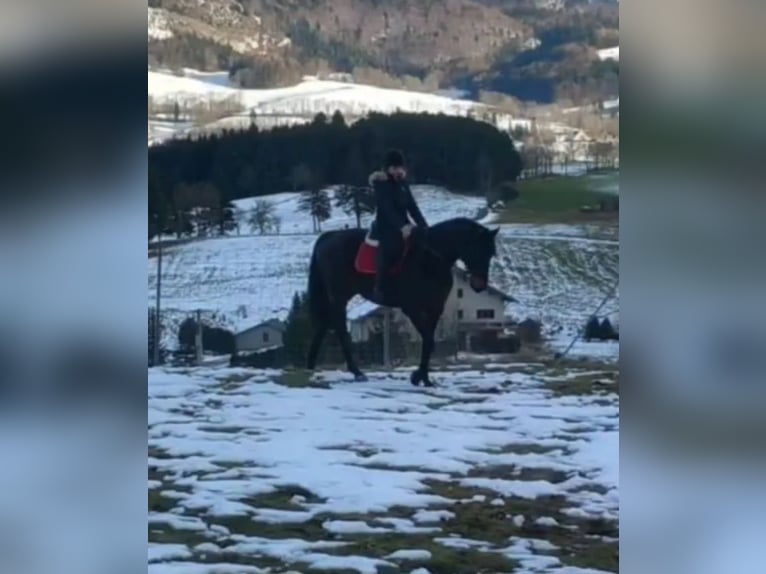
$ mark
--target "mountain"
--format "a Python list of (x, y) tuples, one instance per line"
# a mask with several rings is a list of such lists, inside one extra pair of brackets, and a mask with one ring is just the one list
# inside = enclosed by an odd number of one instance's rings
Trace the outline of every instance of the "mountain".
[[(404, 82), (421, 81), (437, 89), (458, 86), (478, 94), (480, 90), (498, 91), (524, 99), (548, 102), (565, 97), (574, 100), (586, 99), (597, 92), (612, 98), (616, 93), (617, 61), (600, 61), (597, 50), (618, 45), (618, 8), (616, 3), (593, 3), (582, 0), (210, 0), (149, 0), (148, 28), (150, 65), (207, 70), (254, 68), (257, 72), (241, 78), (246, 87), (274, 87), (320, 71), (348, 72), (387, 87), (400, 87)], [(586, 95), (571, 89), (573, 84), (585, 86)]]

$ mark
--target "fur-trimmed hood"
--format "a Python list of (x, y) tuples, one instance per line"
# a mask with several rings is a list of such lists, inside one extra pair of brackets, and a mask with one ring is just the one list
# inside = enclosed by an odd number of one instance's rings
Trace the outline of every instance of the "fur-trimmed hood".
[(370, 186), (374, 186), (375, 181), (387, 181), (388, 177), (387, 173), (381, 170), (377, 170), (370, 174), (368, 181)]

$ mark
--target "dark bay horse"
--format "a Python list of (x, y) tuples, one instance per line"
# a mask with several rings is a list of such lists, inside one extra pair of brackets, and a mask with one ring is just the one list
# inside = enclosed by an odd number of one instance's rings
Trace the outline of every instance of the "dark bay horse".
[(374, 275), (357, 272), (355, 265), (357, 253), (366, 235), (366, 229), (347, 229), (324, 232), (315, 243), (310, 264), (308, 287), (308, 298), (314, 332), (308, 355), (307, 365), (310, 370), (314, 369), (321, 344), (328, 330), (334, 330), (339, 339), (348, 369), (358, 380), (367, 380), (352, 356), (350, 338), (347, 328), (346, 309), (348, 301), (357, 294), (373, 302), (402, 310), (421, 336), (422, 347), (419, 367), (411, 375), (411, 384), (432, 386), (429, 376), (429, 364), (434, 345), (434, 333), (453, 285), (452, 268), (459, 259), (464, 263), (470, 276), (469, 283), (473, 291), (480, 292), (487, 288), (490, 262), (495, 253), (495, 239), (499, 229), (491, 230), (468, 218), (455, 218), (434, 225), (425, 230), (416, 228), (411, 237), (410, 246), (397, 276), (391, 278), (391, 291), (384, 302), (373, 299)]

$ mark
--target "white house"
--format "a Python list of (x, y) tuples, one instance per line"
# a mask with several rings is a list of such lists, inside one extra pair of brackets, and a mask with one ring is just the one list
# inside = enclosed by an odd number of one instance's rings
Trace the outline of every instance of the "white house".
[[(454, 284), (446, 302), (442, 317), (436, 329), (435, 340), (442, 341), (457, 338), (469, 349), (471, 338), (480, 334), (493, 333), (498, 336), (504, 333), (511, 321), (506, 314), (506, 305), (515, 299), (491, 286), (479, 294), (469, 286), (467, 273), (458, 267), (453, 270)], [(366, 301), (349, 310), (349, 331), (353, 342), (367, 341), (372, 336), (382, 331), (384, 319), (384, 308), (370, 302)], [(410, 321), (399, 309), (391, 309), (391, 328), (393, 332), (403, 334), (413, 342), (418, 341), (420, 337)]]
[(275, 320), (270, 320), (249, 328), (240, 332), (235, 335), (236, 349), (240, 351), (250, 352), (259, 351), (271, 348), (277, 348), (283, 346), (283, 336), (285, 327), (282, 322)]

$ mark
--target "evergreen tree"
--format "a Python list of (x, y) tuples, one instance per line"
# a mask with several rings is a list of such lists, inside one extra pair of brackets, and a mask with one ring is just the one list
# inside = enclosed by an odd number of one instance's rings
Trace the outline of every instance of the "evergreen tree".
[(291, 307), (285, 325), (285, 331), (283, 335), (283, 345), (289, 361), (295, 366), (302, 367), (305, 363), (308, 346), (311, 335), (311, 324), (308, 306), (307, 294), (295, 292)]
[(237, 227), (237, 223), (235, 217), (235, 207), (233, 203), (228, 202), (219, 209), (219, 213), (218, 232), (219, 236), (224, 236), (228, 233), (234, 231)]
[[(489, 173), (493, 182), (516, 181), (523, 164), (510, 136), (487, 123), (463, 117), (425, 114), (397, 113), (391, 115), (373, 114), (348, 126), (337, 113), (331, 121), (321, 114), (310, 124), (261, 131), (248, 128), (238, 131), (229, 130), (213, 135), (196, 135), (187, 139), (174, 139), (149, 148), (150, 187), (149, 192), (149, 219), (152, 233), (156, 234), (159, 218), (176, 227), (177, 233), (183, 233), (193, 208), (225, 207), (230, 200), (292, 190), (304, 190), (327, 184), (343, 184), (355, 187), (365, 187), (367, 166), (377, 165), (387, 146), (403, 147), (409, 158), (412, 183), (440, 185), (457, 192), (472, 192), (487, 185)], [(542, 153), (547, 143), (543, 141), (526, 147), (528, 169), (542, 172), (550, 158)], [(208, 185), (219, 192), (218, 204), (204, 206), (199, 200), (201, 189)], [(210, 216), (213, 233), (226, 232), (227, 213), (219, 212), (223, 219)], [(605, 149), (593, 149), (601, 165), (607, 165), (611, 158)], [(194, 217), (212, 215), (199, 209)], [(176, 193), (179, 187), (192, 188), (186, 192)]]

